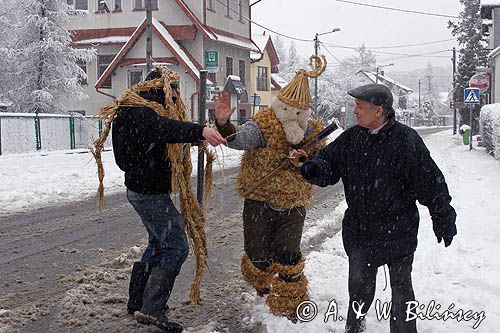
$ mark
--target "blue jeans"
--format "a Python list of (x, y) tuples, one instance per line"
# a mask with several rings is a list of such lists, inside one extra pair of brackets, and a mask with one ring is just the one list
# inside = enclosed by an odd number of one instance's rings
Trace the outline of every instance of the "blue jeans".
[(184, 228), (184, 223), (183, 218), (172, 202), (170, 194), (140, 194), (127, 189), (127, 198), (140, 217), (148, 233), (148, 245), (142, 257), (141, 262), (152, 267), (160, 267), (174, 272), (179, 273), (182, 265), (188, 256), (189, 248), (187, 237)]

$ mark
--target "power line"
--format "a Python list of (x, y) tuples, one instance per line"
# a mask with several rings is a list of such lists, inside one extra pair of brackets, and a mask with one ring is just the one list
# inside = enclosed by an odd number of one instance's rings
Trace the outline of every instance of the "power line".
[[(373, 47), (365, 46), (366, 49), (386, 49), (401, 48), (426, 45), (441, 43), (450, 41), (454, 41), (457, 39), (452, 38), (451, 39), (439, 40), (440, 41), (424, 42), (415, 44), (411, 44), (392, 46), (375, 46)], [(360, 47), (346, 46), (335, 44), (328, 44), (331, 46), (345, 48), (351, 48), (356, 49)]]
[(344, 63), (335, 56), (324, 44), (325, 43), (320, 42), (320, 44), (322, 44), (324, 49), (341, 65), (349, 69), (354, 69)]
[[(413, 54), (398, 53), (382, 51), (378, 51), (366, 48), (364, 48), (368, 51), (373, 52), (371, 53), (382, 54), (394, 55), (405, 56), (416, 56)], [(358, 47), (352, 47), (337, 45), (338, 44), (321, 43), (324, 45), (333, 47), (337, 47), (347, 49), (357, 50), (360, 48)], [(450, 51), (452, 50), (442, 50), (444, 51), (433, 52), (436, 53), (438, 53)], [(429, 53), (427, 54), (431, 54), (433, 53)]]
[(408, 10), (390, 7), (381, 6), (357, 2), (344, 0), (337, 0), (335, 1), (346, 3), (358, 5), (363, 6), (376, 8), (390, 10), (394, 11), (410, 13), (417, 14), (432, 16), (444, 17), (449, 18), (454, 18), (458, 19), (460, 17), (456, 16), (448, 15), (435, 13), (425, 12), (420, 11)]
[(419, 54), (409, 55), (401, 57), (389, 59), (383, 59), (379, 61), (390, 61), (403, 59), (415, 57), (425, 57), (444, 58), (450, 58), (447, 56), (432, 56), (432, 54), (434, 54), (446, 52), (450, 52), (452, 50), (441, 50), (443, 51), (438, 51), (425, 53)]
[(232, 12), (252, 23), (264, 29), (269, 31), (286, 38), (298, 41), (307, 42), (313, 42), (313, 40), (311, 39), (304, 39), (290, 36), (276, 31), (262, 25), (258, 23), (243, 15), (240, 15), (240, 13), (232, 9), (231, 7), (224, 3), (220, 0), (216, 0), (217, 2), (221, 4)]

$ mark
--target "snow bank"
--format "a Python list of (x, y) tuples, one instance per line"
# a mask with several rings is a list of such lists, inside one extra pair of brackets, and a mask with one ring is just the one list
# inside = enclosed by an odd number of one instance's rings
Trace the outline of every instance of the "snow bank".
[[(43, 207), (91, 198), (95, 196), (98, 184), (97, 169), (94, 158), (87, 149), (47, 152), (29, 153), (0, 156), (0, 202), (9, 204), (0, 205), (0, 216), (3, 215), (34, 210)], [(103, 151), (102, 159), (105, 172), (104, 185), (106, 195), (125, 191), (123, 172), (119, 169), (114, 160), (113, 151)], [(220, 146), (215, 149), (217, 157), (213, 167), (214, 172), (239, 165), (242, 152)], [(191, 151), (193, 170), (193, 176), (197, 175), (197, 164), (198, 156), (196, 146)]]
[(494, 156), (495, 158), (500, 160), (500, 104), (496, 103), (483, 106), (480, 113), (480, 131), (484, 147), (485, 145), (486, 152)]

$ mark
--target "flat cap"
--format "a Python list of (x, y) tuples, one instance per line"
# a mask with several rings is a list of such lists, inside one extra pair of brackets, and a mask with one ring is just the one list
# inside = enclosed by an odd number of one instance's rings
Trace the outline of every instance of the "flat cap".
[(349, 95), (355, 98), (370, 102), (371, 103), (378, 106), (381, 106), (385, 109), (393, 113), (394, 113), (393, 104), (393, 97), (392, 93), (385, 85), (379, 84), (368, 84), (349, 90), (348, 93)]

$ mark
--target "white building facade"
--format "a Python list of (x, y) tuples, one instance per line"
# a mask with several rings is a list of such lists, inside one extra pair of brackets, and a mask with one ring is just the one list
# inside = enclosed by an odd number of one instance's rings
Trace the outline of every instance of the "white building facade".
[[(256, 49), (250, 38), (251, 33), (249, 20), (250, 12), (249, 0), (153, 0), (153, 63), (165, 65), (179, 73), (182, 97), (193, 119), (197, 119), (197, 112), (199, 81), (199, 70), (210, 67), (208, 78), (215, 86), (224, 86), (228, 75), (238, 75), (245, 87), (249, 87), (250, 77), (250, 50)], [(96, 114), (101, 106), (110, 103), (132, 85), (144, 79), (146, 75), (146, 21), (145, 0), (67, 0), (75, 9), (75, 14), (82, 12), (86, 15), (76, 15), (70, 28), (73, 33), (73, 42), (76, 47), (96, 48), (97, 60), (82, 65), (89, 79), (82, 86), (90, 99), (68, 103), (66, 111), (76, 111), (89, 115)], [(209, 101), (206, 108), (213, 108), (213, 103)], [(243, 100), (240, 108), (248, 107)]]

